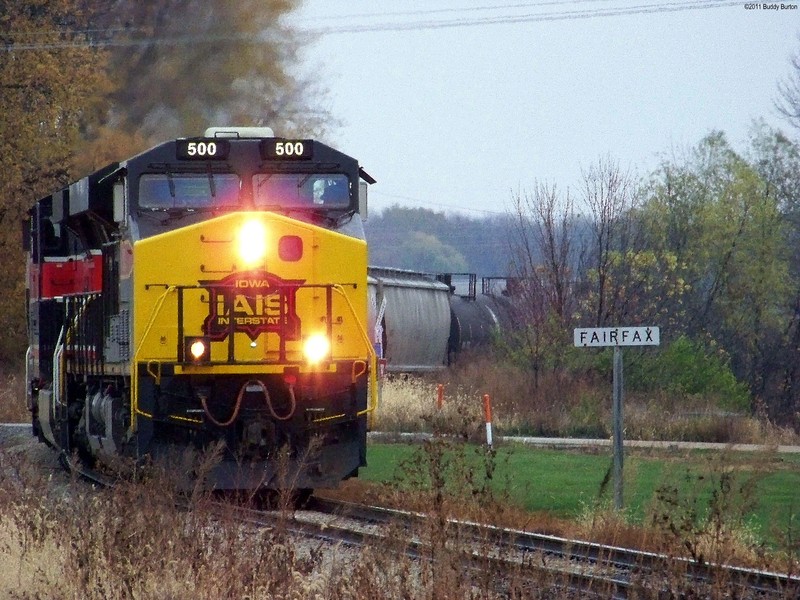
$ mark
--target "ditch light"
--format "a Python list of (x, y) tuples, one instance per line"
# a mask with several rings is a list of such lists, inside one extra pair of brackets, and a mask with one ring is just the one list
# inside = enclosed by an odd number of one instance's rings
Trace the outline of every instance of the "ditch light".
[(210, 363), (210, 340), (205, 337), (187, 337), (184, 341), (184, 361), (194, 364), (206, 364)]

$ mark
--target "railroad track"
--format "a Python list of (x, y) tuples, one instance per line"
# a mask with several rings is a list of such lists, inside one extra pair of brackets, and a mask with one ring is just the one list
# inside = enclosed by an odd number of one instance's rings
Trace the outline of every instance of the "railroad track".
[[(456, 560), (478, 580), (486, 572), (514, 574), (510, 578), (500, 577), (495, 584), (499, 593), (507, 593), (509, 581), (521, 588), (540, 589), (543, 584), (564, 590), (566, 594), (612, 598), (647, 597), (674, 592), (674, 585), (696, 597), (711, 597), (713, 592), (721, 592), (735, 598), (781, 598), (800, 597), (800, 577), (751, 569), (693, 561), (685, 558), (503, 528), (454, 519), (434, 517), (419, 513), (314, 497), (305, 510), (268, 510), (249, 508), (230, 502), (219, 502), (214, 505), (221, 515), (257, 527), (279, 528), (288, 534), (318, 540), (328, 544), (380, 548), (403, 554), (416, 560), (439, 560), (443, 552), (449, 552), (449, 560)], [(114, 485), (115, 480), (79, 465), (62, 454), (60, 461), (83, 478), (103, 487)]]
[(423, 514), (325, 499), (313, 498), (307, 510), (293, 511), (265, 511), (225, 505), (220, 507), (229, 517), (234, 510), (237, 519), (255, 526), (279, 527), (287, 533), (330, 543), (361, 547), (370, 546), (404, 554), (414, 559), (436, 561), (438, 552), (444, 548), (431, 538), (438, 533), (443, 538), (457, 538), (460, 551), (450, 543), (450, 561), (457, 552), (461, 568), (472, 572), (477, 581), (486, 570), (496, 573), (512, 573), (512, 577), (498, 579), (495, 586), (500, 594), (508, 594), (507, 583), (511, 579), (518, 588), (541, 589), (542, 585), (561, 589), (567, 594), (608, 598), (648, 597), (676, 591), (669, 586), (677, 583), (682, 591), (690, 591), (697, 597), (710, 597), (716, 592), (739, 598), (794, 598), (800, 591), (800, 578), (736, 567), (696, 562), (664, 555), (545, 535), (506, 529), (452, 519), (442, 522)]

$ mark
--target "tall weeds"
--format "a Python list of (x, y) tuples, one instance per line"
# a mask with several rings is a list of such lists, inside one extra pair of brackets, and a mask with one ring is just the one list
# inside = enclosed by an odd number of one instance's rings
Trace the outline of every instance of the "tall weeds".
[(24, 378), (14, 373), (8, 373), (0, 372), (0, 422), (22, 423), (30, 421), (30, 413), (27, 409), (25, 395), (25, 385)]
[[(611, 434), (611, 382), (601, 377), (574, 380), (557, 373), (539, 373), (536, 386), (530, 374), (510, 364), (499, 364), (487, 358), (473, 358), (445, 371), (422, 378), (400, 377), (389, 378), (383, 383), (381, 403), (373, 422), (373, 429), (384, 431), (432, 431), (432, 417), (451, 420), (450, 429), (458, 429), (465, 417), (478, 424), (483, 421), (481, 399), (486, 393), (492, 397), (494, 426), (499, 434), (557, 437), (608, 438)], [(716, 398), (657, 391), (648, 393), (626, 393), (624, 411), (625, 439), (765, 444), (800, 444), (800, 434), (758, 416), (720, 411)], [(442, 410), (436, 409), (438, 384), (444, 385), (444, 405)]]

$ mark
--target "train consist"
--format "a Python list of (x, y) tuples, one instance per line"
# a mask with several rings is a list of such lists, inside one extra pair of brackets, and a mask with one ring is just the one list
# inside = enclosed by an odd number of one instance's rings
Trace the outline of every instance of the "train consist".
[(218, 489), (299, 488), (333, 487), (366, 464), (367, 414), (375, 407), (377, 362), (369, 320), (371, 287), (367, 280), (367, 250), (361, 216), (371, 178), (354, 159), (315, 140), (283, 140), (265, 128), (213, 128), (201, 138), (173, 140), (98, 171), (38, 201), (29, 212), (25, 235), (28, 261), (28, 382), (34, 432), (46, 443), (91, 462), (128, 458), (170, 460), (190, 449), (225, 448), (206, 483)]
[(497, 333), (510, 327), (513, 320), (513, 308), (506, 278), (483, 278), (479, 291), (475, 274), (431, 274), (370, 266), (369, 271), (370, 307), (370, 321), (379, 354), (384, 357), (386, 369), (389, 373), (424, 373), (443, 368), (452, 363), (462, 351), (490, 343)]

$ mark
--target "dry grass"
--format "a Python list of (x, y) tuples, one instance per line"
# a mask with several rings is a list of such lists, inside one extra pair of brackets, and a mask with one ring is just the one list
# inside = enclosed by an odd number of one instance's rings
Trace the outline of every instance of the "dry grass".
[[(483, 422), (482, 396), (488, 393), (492, 399), (494, 427), (499, 434), (562, 437), (608, 438), (611, 434), (611, 387), (607, 381), (575, 381), (552, 374), (540, 376), (535, 386), (529, 374), (505, 365), (498, 365), (484, 359), (477, 359), (440, 373), (421, 378), (405, 377), (388, 378), (383, 384), (381, 401), (372, 429), (384, 431), (431, 431), (437, 426), (449, 431), (462, 430), (468, 423), (470, 432), (480, 430)], [(663, 394), (626, 394), (624, 409), (625, 439), (705, 442), (800, 445), (800, 434), (755, 416), (726, 413), (719, 410), (712, 399), (691, 396), (673, 397)], [(440, 411), (436, 409), (438, 383), (444, 385), (444, 408)]]
[(10, 461), (3, 455), (0, 473), (0, 520), (2, 524), (0, 598), (112, 599), (117, 598), (171, 599), (176, 598), (297, 598), (320, 597), (334, 573), (330, 565), (325, 573), (318, 548), (299, 544), (283, 530), (254, 529), (211, 511), (208, 495), (195, 495), (191, 511), (176, 508), (178, 496), (167, 479), (155, 476), (138, 483), (121, 482), (111, 490), (95, 490), (73, 481), (54, 485), (49, 474), (23, 460)]
[[(656, 526), (636, 530), (609, 511), (598, 510), (571, 524), (524, 513), (509, 506), (503, 495), (486, 484), (494, 472), (495, 455), (485, 451), (476, 463), (473, 446), (443, 436), (426, 445), (402, 467), (410, 488), (369, 488), (355, 482), (347, 486), (356, 500), (393, 501), (397, 506), (422, 510), (431, 516), (413, 535), (426, 545), (422, 555), (432, 560), (419, 562), (404, 555), (409, 533), (398, 528), (382, 546), (359, 549), (334, 548), (295, 539), (280, 525), (272, 531), (254, 529), (211, 511), (208, 494), (195, 493), (190, 511), (176, 508), (176, 494), (168, 480), (155, 470), (137, 483), (122, 482), (111, 490), (94, 490), (29, 462), (23, 455), (0, 451), (0, 597), (20, 599), (124, 599), (315, 598), (321, 600), (419, 598), (455, 599), (468, 598), (565, 598), (568, 576), (541, 572), (532, 588), (522, 577), (549, 560), (543, 556), (528, 556), (527, 563), (501, 572), (485, 558), (494, 551), (488, 540), (473, 542), (450, 517), (544, 531), (558, 535), (585, 537), (622, 545), (651, 544), (679, 556), (687, 538), (710, 558), (730, 556), (730, 536), (717, 536), (716, 546), (701, 547), (702, 531), (694, 537), (673, 538)], [(680, 573), (658, 573), (639, 597), (656, 597), (664, 585), (683, 592)], [(466, 549), (473, 553), (476, 563), (486, 568), (480, 576), (463, 567), (461, 556)], [(679, 504), (664, 503), (671, 522), (679, 525), (683, 514)], [(719, 582), (708, 598), (730, 598), (725, 582)], [(718, 503), (720, 513), (736, 514), (733, 503)]]
[[(513, 591), (511, 597), (523, 597), (515, 573), (489, 571), (479, 580), (462, 568), (461, 555), (467, 544), (458, 530), (441, 519), (433, 519), (417, 536), (428, 545), (431, 562), (414, 560), (404, 556), (407, 534), (398, 530), (384, 545), (356, 550), (338, 549), (294, 539), (281, 525), (273, 530), (256, 529), (210, 511), (208, 495), (196, 495), (190, 510), (177, 509), (169, 481), (155, 474), (138, 483), (121, 482), (112, 490), (96, 490), (50, 473), (18, 456), (10, 461), (7, 452), (0, 452), (0, 597), (19, 599), (172, 599), (279, 598), (357, 599), (432, 598), (449, 599), (509, 597), (497, 595), (494, 583), (502, 577)], [(469, 542), (480, 560), (483, 550)], [(447, 506), (456, 505), (448, 495)]]
[(27, 409), (25, 395), (25, 385), (24, 378), (14, 373), (6, 373), (0, 372), (0, 422), (22, 423), (30, 421), (30, 413)]

